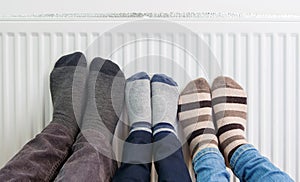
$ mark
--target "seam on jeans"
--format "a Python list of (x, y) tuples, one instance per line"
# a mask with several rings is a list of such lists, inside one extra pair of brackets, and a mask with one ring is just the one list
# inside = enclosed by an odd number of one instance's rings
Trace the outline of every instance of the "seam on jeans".
[(234, 158), (232, 158), (233, 160), (232, 168), (233, 167), (234, 169), (237, 161), (243, 153), (247, 150), (251, 149), (251, 147), (247, 145), (246, 144), (245, 148), (243, 148), (240, 152), (239, 150), (237, 156), (234, 156)]
[(63, 160), (59, 160), (50, 171), (50, 172), (47, 178), (47, 181), (49, 181), (53, 178), (55, 173), (56, 173), (56, 171), (63, 161), (67, 158), (68, 154), (68, 152), (67, 152), (62, 159)]
[[(63, 156), (60, 161), (59, 159), (53, 166), (50, 171), (48, 176), (46, 177), (46, 181), (51, 181), (51, 180), (54, 176), (55, 173), (58, 168), (62, 163), (64, 161), (65, 161), (69, 153), (69, 151), (67, 151)], [(73, 142), (71, 143), (74, 143), (74, 139)]]
[[(61, 159), (56, 162), (51, 169), (50, 169), (45, 181), (52, 181), (50, 180), (54, 177), (55, 173), (60, 165), (61, 165), (63, 161), (65, 161), (68, 156), (69, 152), (69, 149), (68, 149)], [(73, 138), (69, 132), (69, 130), (66, 126), (62, 125), (63, 129), (62, 133), (63, 132), (68, 134), (67, 135), (71, 138), (72, 142), (71, 146), (73, 146), (74, 142), (75, 142), (75, 138)], [(61, 126), (60, 124), (56, 123), (51, 123), (55, 125), (59, 125)], [(59, 129), (61, 129), (60, 127)]]

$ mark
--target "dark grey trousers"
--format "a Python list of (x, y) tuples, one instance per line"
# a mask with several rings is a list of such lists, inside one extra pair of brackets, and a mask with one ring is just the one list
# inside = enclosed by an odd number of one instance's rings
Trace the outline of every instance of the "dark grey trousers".
[(107, 139), (97, 137), (100, 135), (95, 131), (83, 131), (78, 134), (78, 131), (71, 131), (69, 128), (62, 124), (52, 122), (39, 134), (25, 145), (0, 171), (0, 181), (51, 181), (55, 180), (60, 181), (110, 181), (114, 173), (117, 166), (116, 162), (98, 152), (85, 138), (82, 133), (86, 132), (89, 133), (88, 137), (91, 138), (96, 137), (98, 141), (104, 139), (103, 143), (98, 143), (109, 150), (110, 144), (107, 143)]

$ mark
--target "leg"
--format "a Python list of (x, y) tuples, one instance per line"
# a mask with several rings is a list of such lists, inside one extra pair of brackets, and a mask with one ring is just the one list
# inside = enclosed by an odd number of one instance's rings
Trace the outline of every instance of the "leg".
[(125, 80), (124, 75), (117, 65), (110, 61), (99, 58), (95, 58), (90, 65), (90, 71), (88, 79), (88, 87), (87, 100), (88, 100), (81, 127), (81, 132), (78, 136), (76, 141), (72, 149), (72, 154), (66, 162), (57, 176), (56, 181), (110, 181), (117, 167), (117, 163), (113, 160), (114, 158), (111, 144), (113, 135), (123, 107)]
[(152, 139), (152, 135), (150, 132), (139, 130), (131, 132), (129, 136), (126, 140), (127, 143), (124, 144), (123, 153), (123, 161), (120, 167), (117, 171), (113, 179), (114, 182), (130, 181), (143, 182), (150, 182), (152, 153), (151, 147)]
[(81, 113), (87, 69), (86, 71), (86, 61), (84, 57), (80, 52), (61, 57), (56, 64), (54, 69), (51, 74), (50, 81), (51, 92), (54, 109), (53, 120), (44, 130), (22, 148), (0, 171), (0, 180), (5, 181), (49, 181), (53, 179), (63, 163), (69, 155), (69, 152), (72, 145), (78, 132), (78, 126), (76, 120), (81, 120)]
[(150, 81), (149, 77), (146, 73), (142, 72), (134, 75), (128, 79), (126, 83), (125, 94), (125, 99), (128, 112), (130, 129), (130, 133), (124, 145), (123, 152), (123, 161), (120, 167), (117, 171), (112, 181), (119, 182), (126, 181), (149, 182), (151, 173), (152, 151), (152, 147), (151, 114), (150, 91)]
[(235, 174), (239, 177), (240, 181), (292, 181), (289, 176), (277, 168), (267, 159), (261, 156), (257, 150), (251, 145), (247, 144), (245, 136), (245, 131), (247, 115), (247, 98), (246, 94), (240, 85), (230, 78), (226, 77), (218, 77), (214, 82), (212, 88), (213, 107), (215, 114), (216, 124), (218, 128), (218, 135), (220, 143), (220, 148), (222, 151), (227, 163), (232, 169)]
[(178, 140), (176, 135), (175, 135), (171, 132), (167, 131), (163, 131), (154, 135), (154, 147), (153, 151), (154, 157), (154, 161), (155, 166), (158, 176), (158, 181), (162, 182), (163, 181), (167, 181), (165, 182), (172, 181), (183, 181), (187, 182), (191, 181), (190, 175), (184, 160), (180, 141)]
[(175, 129), (175, 125), (177, 113), (178, 96), (179, 96), (177, 84), (173, 79), (162, 74), (155, 74), (151, 80), (152, 98), (152, 110), (154, 145), (154, 150), (153, 150), (155, 165), (158, 175), (158, 181), (183, 181), (187, 182), (191, 180), (187, 167), (185, 163), (182, 151), (181, 144), (176, 135)]
[(285, 173), (273, 165), (267, 158), (262, 156), (253, 146), (249, 144), (245, 144), (245, 145), (240, 146), (233, 154), (230, 161), (230, 165), (235, 174), (242, 182), (245, 181), (253, 182), (259, 181), (257, 182), (270, 181), (276, 181), (293, 182), (293, 180)]
[(199, 151), (196, 155), (193, 160), (193, 165), (196, 176), (197, 181), (202, 182), (202, 181), (223, 182), (229, 182), (230, 180), (230, 175), (226, 169), (223, 156), (222, 155), (218, 149), (214, 148), (204, 148), (203, 150)]
[(212, 118), (211, 98), (210, 87), (206, 80), (202, 78), (200, 78), (190, 82), (185, 88), (182, 92), (179, 98), (179, 106), (178, 113), (180, 124), (182, 125), (185, 136), (189, 145), (193, 161), (193, 165), (196, 176), (197, 181), (230, 181), (230, 176), (226, 169), (224, 159), (218, 148), (218, 140), (215, 134), (215, 127)]

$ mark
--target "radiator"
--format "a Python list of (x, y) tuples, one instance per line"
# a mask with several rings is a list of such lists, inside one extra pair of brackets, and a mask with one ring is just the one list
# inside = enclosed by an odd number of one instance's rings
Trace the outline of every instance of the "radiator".
[[(106, 33), (111, 29), (132, 21), (141, 20), (147, 21), (150, 17), (79, 16), (66, 16), (44, 15), (46, 16), (0, 18), (0, 31), (0, 149), (0, 166), (4, 165), (22, 146), (43, 129), (51, 120), (52, 106), (49, 89), (49, 75), (55, 62), (60, 56), (76, 51), (86, 51), (92, 44), (97, 53), (88, 55), (89, 62), (94, 55), (110, 58), (123, 68), (127, 77), (132, 73), (140, 71), (146, 71), (150, 73), (163, 72), (168, 74), (178, 80), (181, 90), (190, 79), (202, 76), (210, 78), (211, 71), (203, 72), (197, 66), (193, 66), (188, 57), (174, 49), (168, 47), (161, 41), (152, 41), (152, 39), (146, 39), (147, 43), (141, 45), (138, 41), (133, 43), (130, 47), (110, 56), (102, 52), (112, 52), (112, 48), (116, 45), (123, 45), (127, 41), (151, 36), (160, 40), (167, 40), (172, 43), (177, 40), (196, 52), (202, 48), (192, 44), (193, 37), (183, 34), (173, 34), (171, 29), (169, 34), (158, 32), (127, 32), (120, 31), (116, 34)], [(209, 60), (215, 59), (220, 66), (220, 71), (225, 75), (231, 76), (244, 87), (248, 95), (248, 114), (247, 135), (249, 142), (255, 146), (277, 166), (288, 173), (296, 181), (300, 181), (300, 125), (299, 121), (300, 105), (300, 82), (299, 43), (300, 23), (299, 19), (290, 19), (286, 16), (282, 19), (270, 18), (245, 18), (241, 17), (233, 18), (216, 17), (212, 18), (206, 15), (201, 17), (157, 17), (156, 20), (164, 20), (186, 27), (196, 33), (210, 49), (213, 54), (205, 57)], [(157, 57), (157, 59), (144, 62), (135, 61), (129, 64), (128, 60), (135, 57), (151, 55), (153, 59), (161, 54), (166, 54), (171, 59), (173, 66)], [(94, 43), (100, 36), (107, 42), (103, 45)], [(182, 72), (190, 73), (190, 77), (182, 76)], [(195, 55), (196, 59), (203, 54)], [(190, 170), (192, 171), (191, 163), (189, 163)]]

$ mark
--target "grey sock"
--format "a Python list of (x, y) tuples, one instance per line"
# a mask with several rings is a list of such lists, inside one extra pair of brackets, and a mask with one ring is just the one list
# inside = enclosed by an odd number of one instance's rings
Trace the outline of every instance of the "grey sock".
[(128, 78), (126, 82), (125, 97), (126, 104), (129, 118), (130, 132), (137, 131), (141, 131), (139, 130), (146, 131), (152, 133), (151, 128), (151, 111), (150, 88), (150, 79), (148, 75), (144, 72), (140, 72)]
[(96, 130), (105, 135), (111, 140), (114, 133), (115, 129), (123, 108), (124, 99), (125, 79), (124, 74), (116, 64), (109, 60), (104, 60), (101, 58), (95, 58), (92, 62), (90, 66), (90, 71), (88, 79), (88, 87), (87, 104), (84, 116), (82, 125), (82, 129), (92, 129)]
[(168, 131), (173, 133), (177, 136), (175, 126), (177, 114), (177, 106), (179, 94), (178, 89), (177, 83), (171, 78), (163, 74), (156, 74), (152, 77), (151, 82), (152, 99), (151, 97), (152, 104), (152, 115), (153, 135), (155, 135), (160, 132), (164, 131)]
[(61, 123), (68, 127), (72, 132), (74, 136), (78, 133), (78, 123), (81, 121), (82, 111), (84, 100), (84, 94), (87, 71), (86, 67), (87, 65), (85, 57), (81, 52), (75, 52), (75, 53), (61, 57), (56, 63), (54, 68), (50, 76), (50, 87), (53, 105), (54, 109), (53, 116), (53, 122)]

